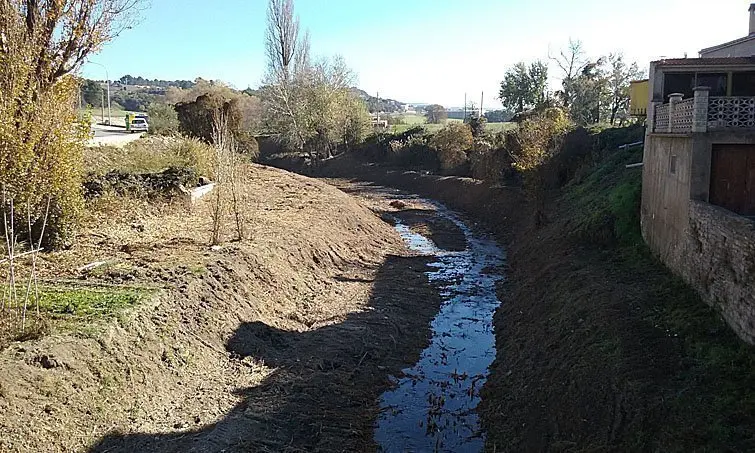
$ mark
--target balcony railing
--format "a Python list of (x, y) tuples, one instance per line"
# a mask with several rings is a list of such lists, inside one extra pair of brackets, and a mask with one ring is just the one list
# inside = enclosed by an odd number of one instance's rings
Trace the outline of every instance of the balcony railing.
[(678, 101), (674, 107), (674, 115), (670, 117), (670, 125), (672, 133), (687, 133), (692, 131), (694, 115), (694, 98)]
[(755, 129), (755, 97), (711, 97), (709, 101), (707, 114), (708, 122), (708, 129), (739, 129), (744, 128), (751, 129)]
[(669, 131), (670, 122), (669, 109), (669, 104), (660, 104), (660, 103), (655, 106), (655, 117), (654, 132), (665, 132)]
[(708, 97), (709, 89), (705, 87), (697, 87), (693, 98), (682, 100), (682, 94), (672, 94), (668, 104), (655, 103), (654, 107), (649, 111), (653, 113), (652, 123), (652, 131), (656, 133), (683, 134), (698, 132), (733, 130), (748, 130), (755, 131), (755, 97)]

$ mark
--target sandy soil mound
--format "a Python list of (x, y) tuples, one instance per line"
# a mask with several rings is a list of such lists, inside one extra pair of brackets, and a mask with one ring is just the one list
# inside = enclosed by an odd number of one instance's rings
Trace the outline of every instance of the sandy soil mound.
[[(82, 234), (75, 249), (45, 257), (42, 274), (48, 278), (74, 277), (90, 281), (161, 286), (154, 297), (96, 329), (57, 332), (34, 341), (16, 342), (0, 352), (0, 451), (361, 451), (372, 449), (372, 429), (378, 394), (388, 386), (388, 376), (415, 361), (428, 336), (428, 323), (440, 302), (424, 276), (425, 258), (408, 255), (396, 232), (371, 211), (346, 194), (325, 184), (278, 170), (253, 165), (247, 189), (252, 196), (246, 210), (249, 239), (212, 249), (208, 245), (210, 223), (209, 202), (205, 200), (191, 212), (169, 208), (157, 213), (133, 209), (117, 221), (101, 220)], [(116, 264), (95, 275), (83, 275), (75, 269), (96, 259)]]

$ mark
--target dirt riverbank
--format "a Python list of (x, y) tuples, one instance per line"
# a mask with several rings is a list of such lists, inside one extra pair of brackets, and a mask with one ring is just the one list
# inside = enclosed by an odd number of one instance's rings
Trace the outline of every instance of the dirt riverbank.
[(466, 178), (444, 177), (381, 167), (344, 156), (325, 163), (320, 169), (322, 176), (350, 178), (396, 187), (442, 202), (487, 224), (508, 247), (509, 283), (498, 288), (503, 304), (495, 316), (497, 354), (479, 409), (488, 438), (486, 451), (546, 451), (561, 452), (614, 451), (753, 451), (755, 447), (755, 383), (751, 371), (755, 363), (755, 351), (738, 340), (717, 314), (649, 254), (640, 237), (634, 193), (639, 183), (639, 174), (623, 166), (642, 159), (640, 148), (622, 152), (609, 150), (580, 179), (546, 202), (540, 223), (536, 225), (528, 204), (517, 188), (494, 187)]
[[(458, 242), (457, 232), (439, 223), (422, 221), (418, 205), (392, 206), (378, 197), (359, 201), (326, 184), (271, 168), (250, 167), (249, 239), (212, 249), (208, 246), (209, 208), (205, 202), (190, 212), (165, 206), (158, 214), (132, 209), (116, 222), (104, 220), (85, 231), (74, 249), (45, 257), (44, 277), (74, 277), (85, 283), (145, 285), (156, 288), (153, 296), (92, 329), (57, 329), (36, 340), (14, 342), (0, 352), (0, 450), (12, 452), (130, 451), (373, 451), (373, 429), (379, 396), (390, 384), (388, 378), (414, 362), (427, 342), (429, 321), (438, 309), (439, 297), (425, 275), (427, 258), (410, 254), (393, 228), (379, 217), (381, 211), (413, 210), (414, 227), (433, 231), (449, 243)], [(76, 269), (94, 259), (116, 263), (101, 273), (83, 276)]]

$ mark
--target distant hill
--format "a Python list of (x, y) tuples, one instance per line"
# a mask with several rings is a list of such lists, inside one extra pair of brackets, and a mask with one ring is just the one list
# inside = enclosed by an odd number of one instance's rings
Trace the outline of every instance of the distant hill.
[(140, 76), (134, 77), (130, 75), (125, 75), (115, 82), (117, 82), (123, 85), (128, 85), (150, 87), (166, 88), (171, 86), (186, 89), (192, 88), (196, 83), (195, 81), (183, 80), (169, 80), (147, 79)]
[(381, 112), (391, 113), (398, 112), (403, 112), (406, 104), (395, 100), (381, 98), (379, 99), (358, 88), (352, 88), (352, 90), (362, 98), (366, 103), (370, 113)]

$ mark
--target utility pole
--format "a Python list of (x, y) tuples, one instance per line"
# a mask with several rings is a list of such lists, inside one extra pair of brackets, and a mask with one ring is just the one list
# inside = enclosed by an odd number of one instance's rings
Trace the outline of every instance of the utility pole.
[(483, 114), (483, 109), (484, 95), (484, 91), (482, 91), (481, 94), (481, 100), (479, 113), (479, 117), (482, 118)]
[(376, 114), (377, 114), (376, 121), (376, 125), (379, 129), (380, 125), (380, 99), (379, 92), (377, 92), (376, 95), (377, 95)]
[(464, 96), (464, 114), (463, 123), (466, 123), (467, 109), (467, 94), (465, 91)]
[(107, 93), (108, 113), (108, 125), (110, 126), (112, 125), (111, 110), (110, 84), (109, 75), (108, 76), (107, 71), (106, 69), (107, 85)]
[(101, 91), (101, 122), (104, 123), (104, 101), (105, 103), (104, 96), (104, 92)]
[[(107, 92), (108, 119), (108, 125), (112, 125), (111, 110), (110, 85), (110, 81), (108, 72), (106, 67), (102, 64), (90, 61), (88, 62), (102, 67), (105, 71), (106, 76)], [(104, 121), (104, 111), (103, 113), (103, 123)], [(104, 108), (104, 101), (103, 103), (103, 110)]]

